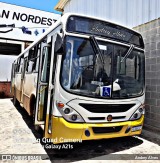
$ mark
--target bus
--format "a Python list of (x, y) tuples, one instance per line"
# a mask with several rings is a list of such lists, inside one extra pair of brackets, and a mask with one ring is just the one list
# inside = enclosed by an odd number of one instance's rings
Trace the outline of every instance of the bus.
[(67, 13), (62, 16), (55, 24), (38, 39), (33, 42), (29, 47), (22, 52), (14, 62), (12, 66), (12, 79), (11, 84), (14, 97), (13, 100), (15, 105), (19, 103), (25, 108), (29, 115), (33, 117), (35, 128), (41, 127), (44, 132), (44, 138), (48, 138), (56, 143), (61, 143), (82, 140), (89, 140), (113, 138), (117, 137), (132, 136), (141, 134), (144, 120), (145, 108), (145, 65), (144, 44), (142, 35), (133, 30), (99, 18), (71, 13)]

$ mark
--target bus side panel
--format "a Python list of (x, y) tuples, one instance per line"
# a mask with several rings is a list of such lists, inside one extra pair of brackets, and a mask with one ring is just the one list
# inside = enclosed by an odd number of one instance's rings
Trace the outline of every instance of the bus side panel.
[(30, 100), (31, 100), (30, 98), (33, 92), (36, 92), (37, 80), (37, 73), (31, 73), (33, 74), (29, 73), (31, 74), (25, 74), (25, 78), (23, 84), (23, 90), (22, 88), (23, 92), (23, 96), (22, 99), (23, 103), (23, 107), (24, 107), (30, 116), (32, 113), (32, 111), (30, 107)]
[(16, 97), (19, 102), (21, 101), (21, 92), (22, 94), (21, 87), (21, 74), (16, 74), (15, 81), (15, 85)]

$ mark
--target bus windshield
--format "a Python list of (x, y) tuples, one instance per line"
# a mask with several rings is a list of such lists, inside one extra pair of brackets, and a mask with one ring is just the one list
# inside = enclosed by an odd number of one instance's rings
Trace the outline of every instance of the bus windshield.
[[(61, 79), (61, 86), (67, 91), (71, 93), (86, 96), (98, 98), (117, 98), (115, 99), (124, 98), (128, 98), (140, 96), (143, 92), (144, 86), (144, 52), (137, 50), (134, 47), (127, 56), (128, 50), (129, 52), (130, 47), (97, 40), (98, 46), (101, 52), (101, 53), (96, 54), (92, 43), (90, 39), (67, 36), (65, 40), (66, 40), (65, 45), (65, 54), (63, 57), (60, 81)], [(109, 91), (107, 93), (103, 93), (104, 88)], [(101, 54), (103, 56), (98, 56)]]

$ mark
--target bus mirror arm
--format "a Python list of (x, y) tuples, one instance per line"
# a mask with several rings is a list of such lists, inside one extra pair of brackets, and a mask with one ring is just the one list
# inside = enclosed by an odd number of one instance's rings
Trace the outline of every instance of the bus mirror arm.
[(63, 48), (62, 44), (63, 46), (63, 41), (62, 37), (58, 34), (57, 35), (55, 43), (54, 52), (54, 53), (58, 54), (62, 54), (63, 52)]

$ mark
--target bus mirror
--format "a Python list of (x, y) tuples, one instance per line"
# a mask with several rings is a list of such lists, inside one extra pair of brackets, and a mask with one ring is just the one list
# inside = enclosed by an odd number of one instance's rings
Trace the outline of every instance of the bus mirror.
[(58, 34), (57, 33), (57, 38), (56, 38), (54, 51), (55, 53), (62, 54), (63, 52), (63, 48), (62, 44), (63, 46), (63, 41), (61, 36)]

